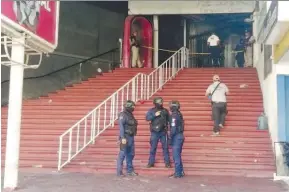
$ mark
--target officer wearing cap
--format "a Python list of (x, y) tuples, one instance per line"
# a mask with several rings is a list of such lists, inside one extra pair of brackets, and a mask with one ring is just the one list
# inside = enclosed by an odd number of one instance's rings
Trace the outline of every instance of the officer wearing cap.
[(220, 129), (223, 128), (227, 111), (227, 102), (226, 97), (229, 93), (229, 89), (228, 88), (224, 83), (220, 82), (220, 78), (218, 75), (214, 75), (213, 78), (213, 83), (207, 88), (206, 93), (205, 95), (209, 97), (211, 99), (212, 105), (212, 112), (214, 123), (213, 134), (215, 135), (219, 135)]
[(134, 176), (139, 175), (134, 171), (133, 162), (135, 151), (134, 136), (136, 136), (137, 132), (137, 125), (138, 125), (137, 121), (134, 116), (133, 113), (135, 107), (135, 103), (133, 101), (127, 100), (124, 106), (124, 110), (119, 114), (119, 122), (120, 136), (119, 134), (120, 149), (117, 162), (117, 176), (124, 176), (123, 171), (122, 173), (124, 159), (126, 158), (127, 171), (127, 175)]
[(151, 147), (150, 150), (149, 162), (148, 163), (147, 168), (154, 167), (156, 151), (159, 139), (162, 145), (165, 167), (170, 168), (170, 161), (168, 148), (167, 133), (168, 126), (169, 120), (169, 114), (168, 110), (163, 107), (163, 99), (160, 97), (158, 97), (153, 100), (154, 107), (149, 110), (146, 115), (146, 120), (151, 122), (150, 123), (150, 129), (151, 133), (150, 142)]
[(175, 164), (175, 170), (174, 174), (171, 175), (170, 178), (179, 178), (184, 176), (184, 173), (182, 159), (181, 157), (182, 149), (184, 141), (184, 134), (183, 136), (184, 128), (184, 122), (182, 114), (180, 111), (180, 103), (177, 101), (173, 101), (171, 102), (170, 103), (170, 109), (171, 113), (170, 118), (170, 138), (169, 140), (172, 147), (174, 164)]

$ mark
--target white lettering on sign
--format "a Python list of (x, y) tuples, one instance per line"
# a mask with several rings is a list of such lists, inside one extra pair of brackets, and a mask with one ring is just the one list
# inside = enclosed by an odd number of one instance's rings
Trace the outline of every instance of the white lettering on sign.
[(37, 1), (41, 4), (39, 5), (44, 7), (44, 9), (45, 9), (49, 12), (51, 12), (50, 3), (50, 1)]

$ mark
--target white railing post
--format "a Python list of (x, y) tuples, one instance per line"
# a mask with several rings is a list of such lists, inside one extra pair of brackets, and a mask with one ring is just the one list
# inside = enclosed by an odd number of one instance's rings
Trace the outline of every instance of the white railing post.
[(115, 107), (116, 103), (116, 98), (117, 94), (114, 94), (112, 98), (113, 98), (112, 107), (112, 124), (111, 122), (112, 125), (110, 126), (114, 127), (115, 123), (114, 124), (115, 120), (115, 109), (116, 105)]
[(186, 48), (186, 67), (189, 68), (189, 49)]
[(70, 130), (69, 135), (69, 139), (68, 154), (68, 162), (70, 162), (72, 154), (72, 130)]
[(148, 95), (149, 91), (149, 81), (148, 83), (149, 76), (145, 76), (145, 99), (148, 100), (149, 98), (149, 93)]
[(146, 86), (147, 90), (146, 93), (147, 91), (147, 100), (148, 98), (149, 100), (151, 87), (150, 82), (150, 78), (152, 77), (148, 76), (147, 77), (147, 88)]
[(139, 74), (136, 78), (135, 89), (135, 96), (136, 94), (135, 98), (135, 102), (137, 102), (139, 99), (139, 83), (140, 79), (139, 76), (140, 78)]
[(141, 78), (140, 87), (140, 93), (141, 97), (140, 95), (140, 100), (144, 100), (144, 94), (143, 96), (144, 90), (143, 92), (144, 86), (144, 74), (141, 74)]
[(176, 72), (176, 61), (175, 56), (177, 55), (173, 55), (172, 60), (172, 77), (170, 78), (173, 78)]
[[(101, 122), (100, 124), (101, 117), (100, 119), (101, 114), (100, 109), (102, 108), (100, 108), (97, 110), (98, 114), (98, 119), (97, 130), (98, 134), (100, 132), (100, 128)], [(95, 139), (95, 135), (94, 138), (93, 143), (94, 145)], [(94, 111), (95, 117), (96, 115), (96, 111)], [(94, 129), (95, 131), (95, 128)]]
[(63, 142), (63, 137), (59, 137), (59, 141), (58, 156), (58, 170), (62, 169), (61, 168), (62, 162), (62, 149), (63, 145), (62, 140)]
[(159, 69), (159, 85), (160, 89), (162, 89), (163, 83), (164, 82), (163, 75), (164, 74), (163, 71), (163, 65), (161, 65)]
[(91, 115), (91, 123), (92, 127), (91, 125), (92, 131), (92, 136), (91, 134), (92, 138), (92, 142), (94, 145), (95, 141), (95, 134), (96, 136), (95, 131), (96, 130), (95, 127), (96, 122), (95, 124), (96, 115), (95, 110)]
[[(161, 65), (148, 75), (140, 73), (138, 74), (120, 88), (74, 125), (59, 137), (58, 160), (58, 170), (69, 163), (76, 156), (91, 143), (95, 143), (95, 139), (104, 131), (109, 127), (113, 126), (119, 112), (123, 110), (123, 105), (126, 100), (130, 99), (137, 103), (140, 99), (147, 100), (154, 94), (163, 87), (166, 82), (174, 78), (178, 72), (188, 64), (188, 50), (185, 48), (181, 48), (170, 57)], [(64, 136), (68, 137), (68, 144), (64, 142)], [(66, 159), (64, 159), (64, 152), (68, 154)], [(84, 131), (84, 137), (81, 136)], [(90, 128), (90, 136), (89, 133), (89, 126)]]
[(134, 101), (135, 103), (136, 99), (136, 92), (135, 94), (136, 88), (136, 78), (134, 78), (132, 82), (131, 88), (131, 92), (132, 96), (131, 94), (132, 98), (131, 96), (132, 101)]
[(185, 66), (185, 48), (182, 48), (181, 53), (181, 68), (182, 70)]

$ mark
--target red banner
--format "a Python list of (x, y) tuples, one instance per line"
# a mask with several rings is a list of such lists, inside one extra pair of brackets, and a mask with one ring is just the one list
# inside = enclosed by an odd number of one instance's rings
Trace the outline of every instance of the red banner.
[(23, 1), (1, 0), (1, 7), (2, 5), (1, 12), (2, 16), (2, 22), (4, 21), (11, 20), (9, 22), (12, 26), (18, 30), (22, 30), (32, 32), (31, 34), (34, 38), (43, 40), (56, 47), (58, 39), (58, 30), (59, 2), (55, 1)]

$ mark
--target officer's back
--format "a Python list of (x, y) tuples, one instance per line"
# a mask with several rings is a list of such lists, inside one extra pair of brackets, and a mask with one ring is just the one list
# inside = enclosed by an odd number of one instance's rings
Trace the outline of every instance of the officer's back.
[(225, 117), (227, 113), (227, 100), (226, 95), (229, 94), (229, 90), (227, 86), (223, 83), (220, 81), (220, 77), (218, 75), (214, 75), (213, 78), (213, 83), (210, 85), (209, 86), (206, 91), (206, 96), (211, 96), (212, 108), (213, 117), (214, 123), (214, 128), (213, 130), (214, 134), (219, 135), (220, 129), (221, 128), (223, 128), (225, 120)]

